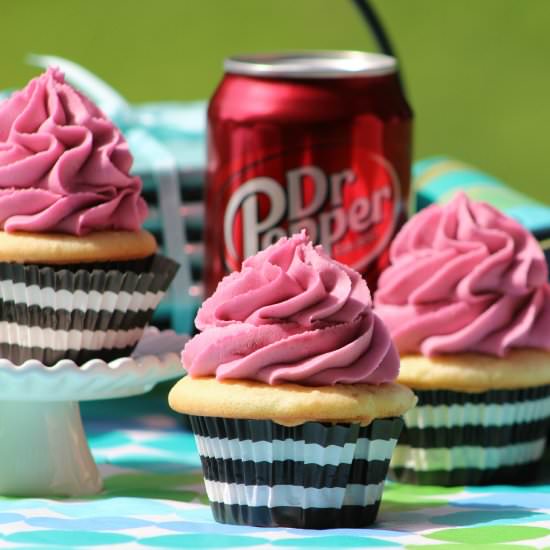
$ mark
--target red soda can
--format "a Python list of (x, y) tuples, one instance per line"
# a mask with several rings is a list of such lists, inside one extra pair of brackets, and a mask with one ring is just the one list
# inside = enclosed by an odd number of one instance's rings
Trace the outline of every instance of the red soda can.
[(304, 227), (314, 242), (321, 243), (332, 257), (360, 271), (374, 290), (379, 274), (388, 263), (388, 249), (391, 239), (405, 220), (410, 181), (412, 129), (412, 112), (401, 89), (394, 57), (371, 53), (319, 51), (311, 52), (233, 57), (224, 61), (225, 75), (211, 100), (208, 111), (208, 152), (206, 194), (205, 255), (205, 294), (210, 295), (223, 275), (240, 268), (242, 261), (286, 235), (291, 235)]

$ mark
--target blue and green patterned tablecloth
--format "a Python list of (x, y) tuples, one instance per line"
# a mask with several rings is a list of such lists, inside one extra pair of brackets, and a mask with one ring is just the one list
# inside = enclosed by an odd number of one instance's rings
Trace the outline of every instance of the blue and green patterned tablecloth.
[(376, 528), (356, 530), (345, 529), (325, 531), (241, 527), (216, 524), (212, 519), (203, 488), (199, 461), (191, 434), (182, 427), (179, 418), (170, 414), (165, 404), (166, 385), (146, 397), (83, 405), (85, 424), (94, 455), (105, 480), (105, 492), (97, 497), (83, 500), (0, 499), (0, 548), (114, 548), (118, 549), (137, 548), (371, 548), (383, 547), (430, 548), (476, 548), (483, 544), (485, 548), (509, 550), (534, 547), (550, 549), (550, 485), (542, 483), (524, 487), (443, 488), (415, 486), (387, 483)]

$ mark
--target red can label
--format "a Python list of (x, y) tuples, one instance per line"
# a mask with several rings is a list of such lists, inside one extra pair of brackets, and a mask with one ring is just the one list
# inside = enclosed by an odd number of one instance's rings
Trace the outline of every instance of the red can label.
[[(337, 145), (310, 147), (308, 156), (300, 151), (271, 156), (250, 164), (233, 174), (226, 184), (231, 190), (224, 211), (223, 228), (226, 268), (231, 271), (240, 269), (243, 259), (276, 242), (280, 237), (294, 234), (304, 227), (314, 242), (320, 243), (333, 258), (362, 272), (386, 248), (394, 232), (401, 209), (400, 185), (396, 171), (387, 159), (369, 149), (355, 146), (351, 156), (349, 144)], [(303, 162), (309, 155), (311, 162)]]

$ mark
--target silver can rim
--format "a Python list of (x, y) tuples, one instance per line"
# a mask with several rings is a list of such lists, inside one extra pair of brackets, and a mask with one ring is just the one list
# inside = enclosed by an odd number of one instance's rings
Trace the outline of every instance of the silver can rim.
[(226, 73), (268, 78), (341, 78), (388, 75), (397, 72), (397, 62), (395, 58), (384, 54), (364, 52), (360, 51), (314, 50), (297, 51), (273, 53), (263, 53), (233, 56), (224, 60), (224, 69)]

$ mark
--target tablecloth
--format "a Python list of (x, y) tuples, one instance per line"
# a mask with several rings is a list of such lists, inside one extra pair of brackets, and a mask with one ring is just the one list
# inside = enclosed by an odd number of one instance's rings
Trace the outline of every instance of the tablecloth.
[(431, 548), (474, 548), (485, 543), (491, 549), (550, 548), (550, 485), (544, 482), (522, 487), (440, 488), (387, 483), (377, 524), (373, 528), (318, 531), (221, 525), (213, 522), (203, 487), (199, 461), (192, 435), (186, 430), (179, 417), (170, 413), (165, 402), (167, 388), (165, 384), (148, 396), (84, 404), (82, 408), (85, 427), (93, 453), (104, 479), (105, 491), (96, 497), (83, 499), (0, 499), (0, 548), (114, 548), (118, 549), (137, 548), (353, 548), (382, 547)]

